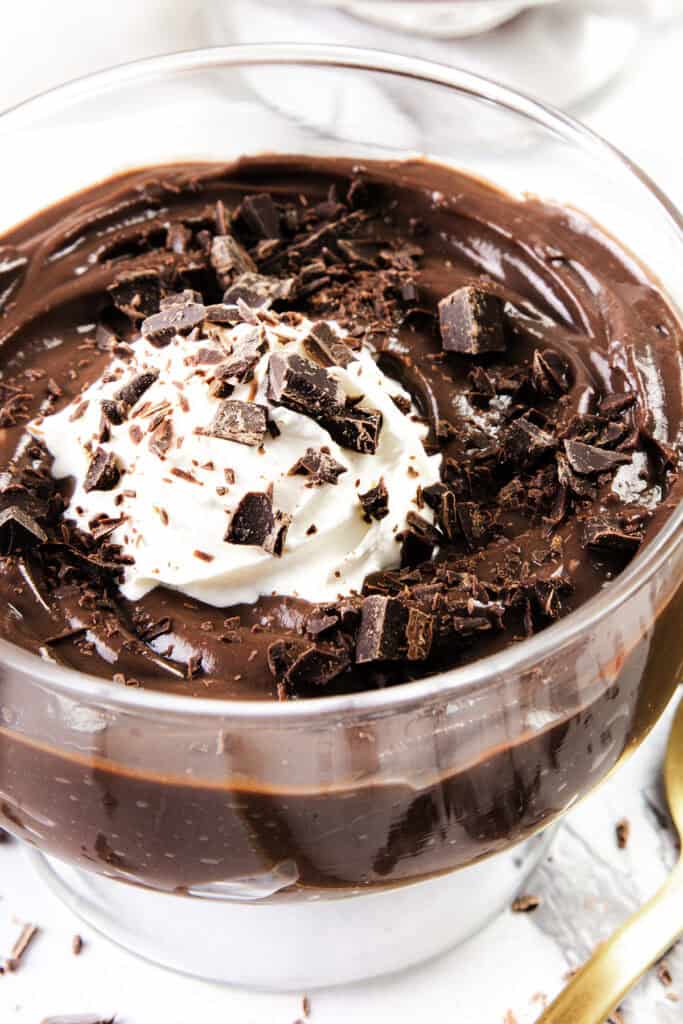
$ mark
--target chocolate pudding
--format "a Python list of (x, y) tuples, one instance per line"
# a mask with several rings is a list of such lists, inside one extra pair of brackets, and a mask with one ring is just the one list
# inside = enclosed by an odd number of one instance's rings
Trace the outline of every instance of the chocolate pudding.
[[(200, 165), (148, 168), (108, 181), (49, 209), (7, 234), (0, 244), (0, 444), (1, 636), (51, 662), (126, 686), (201, 697), (285, 702), (392, 687), (454, 668), (517, 644), (575, 609), (607, 585), (658, 531), (680, 499), (681, 325), (653, 279), (612, 238), (579, 213), (533, 199), (516, 199), (461, 173), (427, 162), (378, 163), (263, 156), (228, 166)], [(462, 864), (536, 828), (560, 808), (560, 776), (578, 792), (603, 773), (585, 742), (588, 727), (623, 750), (633, 734), (642, 638), (634, 635), (607, 693), (557, 726), (416, 790), (402, 784), (313, 791), (270, 792), (226, 776), (216, 785), (119, 769), (103, 753), (73, 754), (6, 735), (2, 746), (2, 824), (29, 839), (45, 807), (58, 827), (40, 845), (118, 876), (173, 890), (258, 875), (284, 862), (296, 865), (292, 884), (319, 887), (373, 884), (424, 876)], [(359, 739), (351, 755), (357, 777), (372, 754)], [(632, 711), (614, 721), (614, 704), (624, 699)], [(557, 771), (546, 779), (538, 768), (550, 758)]]

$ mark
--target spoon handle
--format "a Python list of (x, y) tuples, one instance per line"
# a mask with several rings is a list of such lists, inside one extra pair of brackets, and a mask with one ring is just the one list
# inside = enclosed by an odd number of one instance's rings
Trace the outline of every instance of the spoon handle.
[(662, 957), (683, 933), (683, 857), (664, 885), (654, 897), (624, 923), (611, 937), (602, 944), (538, 1020), (537, 1024), (602, 1024), (620, 1003), (626, 994), (652, 964)]

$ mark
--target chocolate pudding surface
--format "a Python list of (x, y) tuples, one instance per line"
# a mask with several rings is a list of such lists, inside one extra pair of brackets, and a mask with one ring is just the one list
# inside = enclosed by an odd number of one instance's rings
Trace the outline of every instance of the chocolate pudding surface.
[[(45, 211), (7, 234), (2, 242), (0, 461), (3, 467), (1, 636), (61, 664), (127, 684), (203, 696), (284, 700), (380, 688), (457, 666), (530, 636), (601, 590), (659, 528), (680, 494), (676, 471), (681, 421), (680, 324), (648, 274), (606, 234), (579, 213), (530, 199), (516, 199), (455, 171), (428, 162), (380, 163), (265, 157), (230, 166), (172, 166), (144, 169), (106, 182)], [(165, 585), (152, 577), (135, 600), (122, 582), (137, 570), (140, 546), (181, 551)], [(339, 383), (334, 373), (357, 365), (360, 354), (380, 367), (379, 388), (391, 382), (396, 428), (363, 392), (363, 373)], [(54, 481), (54, 455), (83, 448), (88, 461), (77, 495), (70, 477)], [(381, 436), (393, 430), (395, 446), (418, 440), (421, 454), (393, 460), (387, 482)], [(400, 498), (403, 502), (371, 570), (362, 561)], [(315, 433), (290, 456), (287, 436), (303, 418)], [(275, 444), (274, 465), (256, 477), (258, 459)], [(297, 489), (290, 515), (280, 509), (281, 488)], [(168, 355), (172, 350), (190, 370), (181, 383)], [(246, 602), (242, 581), (252, 571), (260, 574)], [(256, 363), (263, 368), (263, 405), (256, 393)], [(339, 586), (323, 578), (339, 559)], [(208, 494), (219, 519), (202, 519)], [(278, 358), (291, 380), (273, 382)], [(135, 491), (155, 471), (155, 490)], [(358, 563), (347, 580), (343, 559)], [(138, 519), (155, 510), (143, 531)], [(231, 558), (245, 561), (234, 575)]]
[[(0, 246), (1, 636), (50, 661), (126, 685), (195, 696), (285, 701), (381, 688), (461, 665), (521, 641), (570, 612), (610, 582), (662, 525), (680, 498), (681, 326), (653, 279), (597, 225), (576, 212), (533, 199), (516, 199), (461, 173), (426, 162), (376, 163), (266, 156), (236, 164), (151, 167), (105, 182), (44, 212), (5, 235)], [(547, 727), (475, 729), (464, 757), (428, 717), (408, 727), (401, 716), (368, 727), (337, 730), (333, 741), (299, 732), (210, 731), (149, 720), (150, 737), (124, 717), (90, 731), (45, 705), (35, 688), (4, 675), (0, 754), (0, 823), (47, 851), (114, 876), (167, 890), (186, 891), (229, 879), (275, 878), (271, 891), (394, 884), (462, 866), (540, 828), (607, 772), (651, 723), (674, 686), (680, 654), (680, 598), (611, 662), (601, 692), (583, 695), (578, 666), (552, 665), (534, 686), (551, 686), (555, 669), (570, 682)], [(433, 769), (413, 779), (399, 753), (409, 740), (434, 757)], [(263, 746), (275, 743), (290, 765), (280, 783), (264, 781)], [(246, 592), (260, 590), (251, 600), (223, 600), (223, 589)], [(344, 770), (328, 785), (334, 743)], [(59, 473), (76, 451), (75, 475)], [(491, 723), (501, 708), (490, 698)]]

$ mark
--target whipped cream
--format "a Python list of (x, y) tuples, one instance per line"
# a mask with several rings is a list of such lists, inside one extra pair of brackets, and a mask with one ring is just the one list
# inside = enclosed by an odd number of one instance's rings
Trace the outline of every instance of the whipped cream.
[[(275, 428), (258, 447), (207, 434), (223, 401), (211, 389), (217, 365), (253, 326), (242, 322), (231, 328), (206, 324), (203, 334), (176, 335), (162, 348), (141, 335), (132, 343), (130, 356), (114, 357), (104, 373), (66, 408), (31, 424), (31, 432), (45, 444), (54, 459), (53, 472), (58, 479), (72, 477), (75, 486), (65, 516), (86, 532), (105, 520), (111, 543), (119, 545), (132, 562), (125, 566), (121, 589), (125, 598), (136, 601), (160, 584), (217, 607), (250, 601), (272, 593), (295, 596), (312, 601), (334, 601), (339, 594), (360, 589), (367, 574), (398, 565), (400, 552), (397, 534), (405, 528), (408, 511), (415, 511), (417, 490), (439, 481), (440, 455), (428, 455), (423, 445), (427, 430), (412, 407), (403, 413), (392, 398), (410, 399), (405, 390), (380, 370), (368, 349), (357, 350), (348, 366), (331, 366), (327, 371), (348, 397), (363, 396), (359, 408), (382, 412), (382, 426), (375, 454), (361, 454), (338, 445), (323, 426), (309, 416), (273, 403), (268, 397), (268, 364), (271, 353), (307, 355), (302, 343), (314, 325), (305, 319), (292, 328), (270, 314), (260, 326), (264, 345), (251, 382), (236, 385), (230, 399), (261, 404)], [(291, 519), (280, 556), (255, 545), (230, 543), (224, 539), (240, 500), (249, 492), (272, 493), (272, 509)], [(102, 402), (115, 402), (117, 392), (140, 373), (154, 378), (120, 423), (109, 423), (105, 441), (98, 440), (102, 426)], [(333, 483), (314, 486), (306, 475), (290, 475), (290, 471), (309, 449), (323, 449), (344, 469)], [(88, 489), (87, 473), (96, 450), (113, 455), (122, 473), (117, 484), (109, 490)], [(366, 521), (358, 496), (376, 486), (382, 478), (388, 492), (388, 516)], [(157, 445), (161, 415), (166, 444)]]

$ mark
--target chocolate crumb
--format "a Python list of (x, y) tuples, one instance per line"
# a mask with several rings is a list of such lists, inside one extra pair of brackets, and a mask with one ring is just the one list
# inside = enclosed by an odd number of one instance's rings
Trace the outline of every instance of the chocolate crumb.
[(208, 553), (198, 549), (195, 549), (193, 552), (194, 557), (205, 562), (209, 563), (214, 560), (214, 556)]
[(629, 841), (631, 828), (629, 820), (623, 817), (615, 826), (615, 830), (617, 845), (620, 850), (626, 849)]
[(534, 911), (540, 906), (542, 901), (540, 897), (535, 895), (527, 894), (519, 897), (514, 900), (511, 908), (514, 913), (530, 913)]

